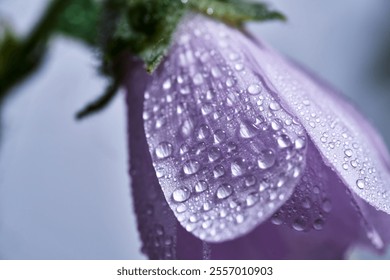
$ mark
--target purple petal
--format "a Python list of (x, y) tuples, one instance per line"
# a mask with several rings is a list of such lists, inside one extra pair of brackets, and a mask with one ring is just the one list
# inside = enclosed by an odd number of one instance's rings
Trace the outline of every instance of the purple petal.
[(247, 233), (270, 217), (291, 195), (305, 165), (305, 149), (306, 135), (301, 125), (281, 106), (281, 102), (253, 61), (241, 52), (241, 44), (236, 40), (228, 45), (221, 45), (225, 38), (229, 38), (227, 27), (196, 16), (190, 16), (181, 24), (167, 59), (154, 75), (145, 95), (144, 111), (145, 129), (150, 151), (158, 178), (166, 199), (181, 225), (201, 239), (211, 242), (219, 242), (232, 239)]
[(155, 173), (153, 167), (145, 136), (143, 124), (143, 109), (144, 93), (146, 85), (150, 79), (140, 62), (134, 59), (130, 59), (128, 68), (126, 72), (127, 106), (128, 104), (128, 132), (129, 154), (131, 181), (131, 186), (135, 210), (137, 217), (138, 227), (143, 246), (142, 251), (152, 259), (176, 259), (176, 219), (167, 204), (160, 187)]
[(260, 48), (248, 41), (248, 48), (252, 53), (256, 53), (255, 58), (286, 105), (290, 112), (297, 116), (305, 128), (309, 136), (320, 151), (322, 157), (328, 165), (330, 165), (353, 192), (376, 208), (390, 214), (390, 187), (389, 156), (379, 136), (375, 131), (353, 107), (335, 92), (319, 83), (262, 44)]

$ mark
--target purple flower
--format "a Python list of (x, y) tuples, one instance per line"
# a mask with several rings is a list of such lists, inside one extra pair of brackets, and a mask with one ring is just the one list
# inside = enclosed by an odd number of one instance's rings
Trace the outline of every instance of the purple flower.
[(352, 245), (360, 245), (382, 252), (390, 241), (389, 155), (381, 139), (373, 128), (347, 100), (263, 44), (237, 30), (202, 16), (190, 15), (183, 20), (176, 33), (167, 58), (151, 77), (146, 74), (139, 61), (132, 59), (127, 72), (129, 144), (133, 196), (144, 253), (153, 259), (195, 259), (199, 258), (226, 259), (341, 259)]

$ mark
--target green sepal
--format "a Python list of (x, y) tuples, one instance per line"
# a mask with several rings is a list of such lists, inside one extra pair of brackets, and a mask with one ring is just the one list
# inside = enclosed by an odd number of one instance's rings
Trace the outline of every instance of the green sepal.
[(73, 0), (65, 9), (63, 13), (59, 17), (57, 21), (56, 27), (56, 31), (70, 37), (80, 40), (86, 44), (94, 46), (98, 44), (100, 22), (100, 18), (102, 11), (102, 2), (95, 0)]
[(220, 20), (228, 24), (239, 27), (244, 23), (250, 21), (284, 20), (286, 19), (284, 15), (279, 12), (270, 9), (265, 3), (244, 1), (236, 0), (188, 0), (187, 5), (193, 10), (204, 14)]

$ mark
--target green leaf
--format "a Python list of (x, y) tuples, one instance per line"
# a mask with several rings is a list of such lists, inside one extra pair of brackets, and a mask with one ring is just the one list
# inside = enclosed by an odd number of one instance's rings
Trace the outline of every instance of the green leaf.
[(285, 20), (285, 16), (279, 12), (271, 10), (265, 3), (243, 1), (237, 0), (188, 0), (187, 4), (193, 11), (200, 12), (234, 26), (241, 26), (244, 22), (251, 21), (282, 20)]
[(56, 27), (56, 31), (64, 34), (71, 37), (82, 41), (89, 45), (97, 45), (99, 36), (100, 17), (102, 12), (102, 5), (101, 1), (93, 0), (73, 0), (66, 8), (59, 18)]

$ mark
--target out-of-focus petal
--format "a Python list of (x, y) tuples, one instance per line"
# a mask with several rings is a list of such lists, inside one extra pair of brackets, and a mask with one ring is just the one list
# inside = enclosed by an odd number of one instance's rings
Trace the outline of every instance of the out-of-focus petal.
[(268, 82), (259, 70), (256, 62), (243, 52), (240, 41), (230, 37), (240, 33), (200, 16), (189, 16), (182, 22), (175, 36), (175, 42), (171, 47), (168, 57), (154, 75), (145, 95), (144, 121), (146, 134), (156, 173), (166, 199), (182, 226), (199, 238), (211, 242), (219, 242), (232, 239), (247, 233), (272, 215), (291, 195), (305, 165), (306, 134), (302, 126), (283, 107), (277, 94), (268, 86)]
[(152, 162), (145, 136), (143, 121), (143, 105), (145, 88), (147, 83), (150, 79), (143, 67), (142, 63), (136, 59), (130, 58), (128, 62), (125, 84), (127, 92), (127, 104), (129, 157), (132, 193), (139, 231), (142, 242), (142, 251), (152, 259), (176, 259), (176, 219), (167, 204), (153, 168)]

